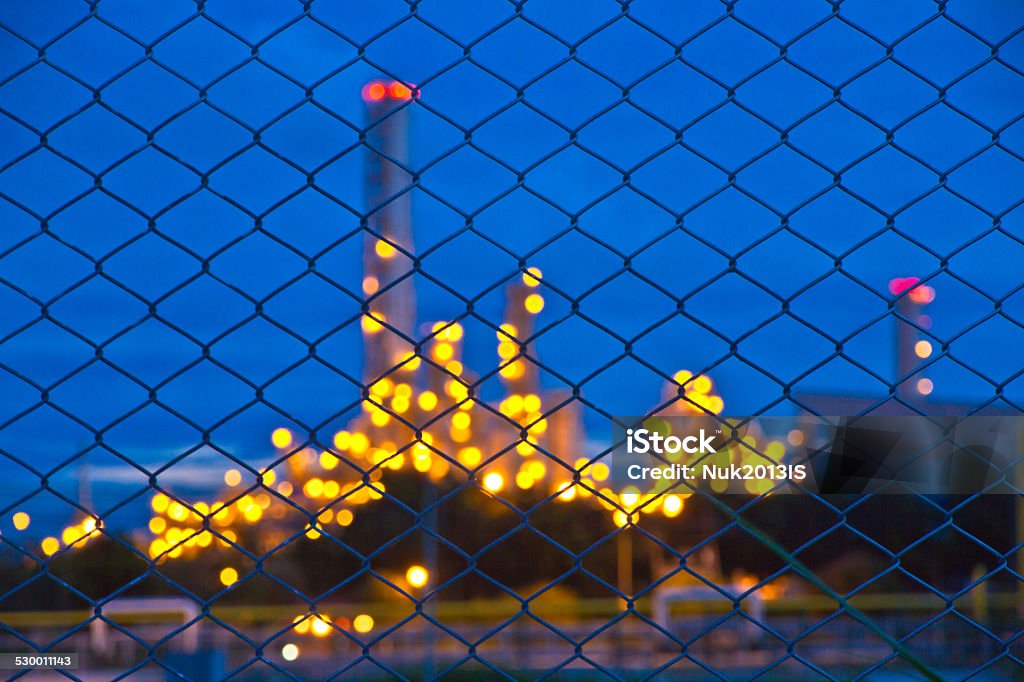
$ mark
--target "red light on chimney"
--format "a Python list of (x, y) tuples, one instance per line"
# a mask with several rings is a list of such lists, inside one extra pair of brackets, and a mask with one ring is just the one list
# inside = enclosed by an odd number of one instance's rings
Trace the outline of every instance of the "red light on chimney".
[(921, 279), (914, 277), (907, 277), (905, 278), (893, 278), (889, 283), (889, 291), (894, 295), (899, 295), (918, 284)]
[(408, 100), (412, 98), (412, 90), (404, 84), (396, 81), (392, 81), (389, 86), (388, 91), (392, 99), (399, 100)]
[(915, 277), (907, 277), (905, 278), (895, 278), (889, 281), (889, 291), (894, 295), (898, 296), (909, 291), (908, 298), (913, 302), (919, 305), (924, 305), (932, 302), (935, 297), (935, 292), (933, 288), (929, 286), (919, 284), (920, 279)]
[(385, 84), (379, 81), (373, 81), (364, 86), (362, 93), (363, 99), (367, 101), (381, 101), (387, 96), (388, 90)]
[(398, 101), (404, 101), (413, 99), (414, 95), (414, 90), (408, 86), (398, 81), (386, 81), (376, 80), (368, 83), (363, 87), (362, 94), (363, 99), (368, 102), (379, 102), (388, 98)]

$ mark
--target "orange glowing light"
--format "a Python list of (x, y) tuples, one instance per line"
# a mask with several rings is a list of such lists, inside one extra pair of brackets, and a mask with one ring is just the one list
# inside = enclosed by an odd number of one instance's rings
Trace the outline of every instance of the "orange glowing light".
[(388, 95), (388, 90), (384, 83), (377, 81), (369, 83), (363, 88), (363, 98), (367, 101), (379, 101), (384, 99)]
[(910, 291), (909, 296), (912, 301), (920, 305), (925, 305), (932, 302), (936, 296), (933, 288), (925, 285), (921, 285), (916, 287), (915, 287)]
[(404, 84), (393, 80), (388, 87), (388, 92), (391, 98), (397, 100), (408, 100), (412, 98), (412, 90)]
[(423, 566), (413, 565), (406, 571), (406, 579), (410, 586), (416, 588), (420, 588), (426, 585), (429, 579), (428, 571)]

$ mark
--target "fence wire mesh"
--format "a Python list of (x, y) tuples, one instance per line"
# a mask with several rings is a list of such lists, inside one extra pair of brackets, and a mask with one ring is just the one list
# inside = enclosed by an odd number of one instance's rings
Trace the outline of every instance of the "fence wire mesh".
[[(79, 653), (71, 678), (274, 679), (489, 677), (510, 679), (589, 675), (614, 679), (882, 679), (889, 673), (932, 679), (1021, 678), (1022, 496), (782, 496), (755, 485), (656, 495), (615, 493), (608, 484), (609, 419), (620, 414), (731, 415), (1020, 412), (1024, 331), (1024, 14), (1016, 2), (717, 1), (426, 2), (40, 0), (0, 5), (0, 455), (6, 463), (0, 498), (0, 650)], [(802, 436), (753, 443), (778, 460)]]

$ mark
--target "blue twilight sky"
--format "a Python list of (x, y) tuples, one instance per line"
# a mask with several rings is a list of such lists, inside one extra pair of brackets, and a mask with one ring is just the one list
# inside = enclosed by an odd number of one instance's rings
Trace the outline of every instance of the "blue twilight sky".
[[(365, 208), (362, 83), (381, 74), (421, 86), (420, 100), (411, 105), (411, 163), (420, 183), (412, 192), (415, 238), (425, 271), (455, 292), (417, 280), (422, 321), (463, 315), (467, 299), (491, 325), (502, 322), (502, 283), (516, 278), (519, 257), (544, 270), (547, 306), (540, 318), (539, 359), (608, 413), (640, 413), (657, 401), (663, 379), (622, 350), (627, 339), (635, 356), (662, 372), (709, 369), (731, 414), (790, 413), (781, 389), (879, 395), (894, 375), (893, 320), (885, 317), (890, 277), (929, 277), (938, 299), (930, 307), (935, 345), (950, 344), (928, 369), (938, 399), (980, 403), (1001, 394), (1021, 404), (1024, 346), (1024, 4), (1011, 0), (958, 0), (938, 6), (930, 0), (669, 1), (503, 0), (348, 1), (208, 0), (201, 14), (190, 0), (100, 0), (13, 0), (0, 4), (0, 452), (10, 463), (0, 495), (11, 501), (39, 487), (18, 459), (46, 469), (82, 451), (102, 431), (104, 444), (85, 455), (106, 477), (144, 488), (145, 475), (122, 464), (121, 455), (154, 466), (201, 442), (200, 432), (149, 400), (149, 395), (204, 427), (242, 410), (210, 435), (214, 445), (255, 460), (270, 456), (269, 429), (288, 422), (338, 428), (358, 396), (359, 350), (360, 213)], [(467, 366), (488, 373), (495, 365), (493, 330), (472, 318), (467, 325)], [(265, 389), (265, 402), (250, 406), (255, 390), (208, 361), (189, 368), (213, 339), (210, 356)], [(73, 466), (53, 478), (54, 487), (74, 494)], [(202, 470), (182, 465), (180, 481)], [(547, 387), (565, 385), (548, 373)]]

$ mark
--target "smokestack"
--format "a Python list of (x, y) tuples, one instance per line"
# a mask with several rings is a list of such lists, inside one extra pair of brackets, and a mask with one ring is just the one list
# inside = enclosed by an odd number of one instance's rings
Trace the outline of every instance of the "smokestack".
[(413, 89), (397, 81), (375, 80), (366, 85), (362, 92), (368, 115), (367, 145), (369, 149), (365, 163), (368, 218), (364, 240), (364, 266), (363, 293), (367, 301), (367, 311), (363, 318), (364, 350), (364, 379), (368, 385), (387, 373), (413, 350), (416, 320), (415, 292), (412, 276), (411, 174), (408, 169), (408, 135), (409, 103), (414, 97)]
[(896, 330), (897, 364), (896, 390), (897, 396), (910, 404), (922, 403), (925, 396), (931, 393), (934, 387), (932, 380), (922, 375), (919, 370), (923, 361), (932, 355), (933, 349), (932, 342), (922, 336), (920, 329), (927, 329), (931, 327), (931, 319), (923, 313), (924, 307), (933, 301), (935, 296), (934, 288), (919, 283), (920, 279), (915, 277), (893, 278), (889, 284), (889, 291), (898, 297), (895, 304), (898, 317)]

